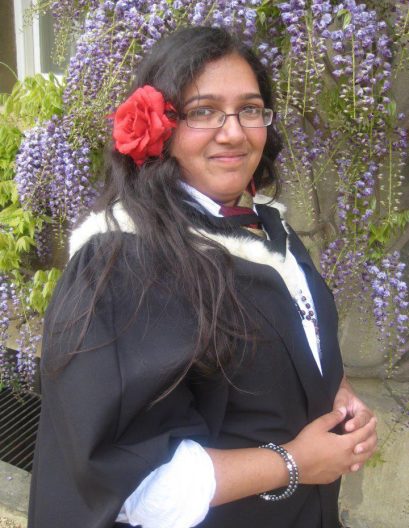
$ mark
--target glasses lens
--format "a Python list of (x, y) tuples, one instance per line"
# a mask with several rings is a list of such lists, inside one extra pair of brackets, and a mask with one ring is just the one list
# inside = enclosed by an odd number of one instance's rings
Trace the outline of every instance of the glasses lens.
[(273, 116), (273, 112), (271, 109), (263, 108), (252, 107), (248, 107), (239, 112), (239, 116), (240, 122), (243, 127), (252, 128), (265, 127), (270, 125), (272, 121)]
[(192, 128), (218, 128), (222, 126), (224, 122), (225, 117), (225, 113), (223, 111), (202, 107), (192, 109), (187, 112), (186, 117), (187, 125)]

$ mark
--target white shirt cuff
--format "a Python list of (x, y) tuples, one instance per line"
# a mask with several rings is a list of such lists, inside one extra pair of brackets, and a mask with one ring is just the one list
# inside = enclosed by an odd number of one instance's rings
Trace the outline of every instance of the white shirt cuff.
[(206, 451), (197, 443), (186, 438), (181, 442), (170, 461), (151, 472), (138, 487), (126, 500), (117, 518), (118, 522), (130, 523), (133, 527), (140, 525), (144, 528), (190, 528), (196, 526), (205, 518), (208, 512), (210, 503), (215, 493), (216, 485), (213, 463)]

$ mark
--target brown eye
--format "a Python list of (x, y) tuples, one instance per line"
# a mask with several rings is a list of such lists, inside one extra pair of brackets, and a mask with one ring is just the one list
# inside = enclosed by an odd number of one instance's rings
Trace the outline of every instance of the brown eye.
[(199, 107), (188, 111), (187, 114), (189, 120), (192, 121), (202, 121), (211, 120), (214, 115), (216, 111), (210, 108), (206, 107)]
[(260, 118), (263, 114), (263, 108), (251, 106), (249, 106), (244, 108), (240, 111), (240, 115), (242, 118), (249, 119), (256, 119)]

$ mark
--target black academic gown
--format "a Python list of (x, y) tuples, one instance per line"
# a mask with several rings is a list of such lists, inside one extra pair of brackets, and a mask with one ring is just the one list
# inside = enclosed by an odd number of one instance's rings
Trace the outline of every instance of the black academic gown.
[[(109, 242), (109, 234), (101, 233), (101, 216), (93, 215), (75, 233), (74, 254), (58, 286), (47, 313), (42, 358), (42, 384), (43, 402), (30, 497), (29, 528), (111, 528), (125, 499), (153, 469), (170, 460), (181, 438), (193, 438), (205, 446), (226, 449), (252, 447), (269, 442), (280, 444), (293, 439), (304, 426), (319, 416), (330, 411), (343, 374), (337, 338), (337, 315), (332, 296), (297, 236), (290, 230), (289, 239), (291, 250), (305, 272), (318, 315), (323, 373), (321, 377), (308, 345), (298, 312), (281, 277), (273, 267), (253, 261), (258, 245), (273, 251), (274, 242), (265, 242), (239, 228), (226, 236), (209, 232), (232, 253), (238, 291), (242, 303), (259, 327), (259, 337), (255, 350), (238, 350), (239, 361), (229, 370), (230, 383), (220, 374), (203, 380), (192, 369), (169, 395), (150, 406), (184, 371), (190, 359), (196, 325), (193, 311), (182, 299), (170, 295), (162, 284), (152, 287), (135, 318), (129, 323), (129, 309), (138, 297), (138, 286), (123, 283), (125, 260), (117, 262), (109, 286), (97, 304), (83, 344), (85, 351), (74, 356), (64, 369), (55, 372), (56, 357), (61, 358), (74, 349), (80, 326), (74, 321), (66, 325), (67, 314), (78, 313), (89, 303), (93, 290), (88, 279), (89, 262), (101, 246)], [(200, 528), (334, 528), (338, 526), (337, 500), (338, 483), (325, 486), (300, 486), (292, 498), (275, 503), (265, 501), (256, 496), (212, 508)], [(277, 216), (268, 205), (256, 207), (267, 230)], [(125, 221), (122, 227), (124, 248), (131, 246), (136, 235)]]

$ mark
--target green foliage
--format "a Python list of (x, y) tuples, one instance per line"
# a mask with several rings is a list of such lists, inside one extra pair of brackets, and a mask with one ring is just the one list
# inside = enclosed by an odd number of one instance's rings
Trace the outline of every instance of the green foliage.
[(375, 468), (381, 466), (387, 461), (383, 458), (383, 454), (381, 448), (374, 453), (374, 454), (369, 460), (366, 464), (366, 467)]
[[(0, 182), (2, 182), (13, 179), (14, 160), (18, 150), (22, 136), (21, 132), (16, 126), (3, 124), (0, 121)], [(5, 189), (6, 194), (12, 202), (12, 198), (10, 192), (10, 188)], [(0, 206), (4, 205), (4, 200), (0, 189)]]
[(328, 85), (326, 90), (321, 93), (319, 97), (319, 103), (320, 111), (324, 113), (327, 120), (331, 123), (334, 128), (341, 130), (346, 133), (350, 131), (349, 124), (345, 122), (345, 116), (348, 112), (347, 107), (347, 103), (344, 99), (340, 97), (340, 87), (338, 84)]
[(30, 285), (29, 305), (34, 310), (40, 314), (44, 314), (58, 280), (61, 275), (61, 271), (55, 267), (49, 270), (38, 270), (34, 275)]
[[(22, 304), (28, 315), (34, 313), (43, 314), (59, 275), (59, 271), (54, 268), (46, 271), (39, 270), (33, 275), (32, 269), (36, 267), (36, 259), (34, 251), (36, 247), (36, 234), (42, 232), (43, 226), (51, 220), (43, 215), (37, 215), (23, 208), (19, 202), (16, 185), (14, 181), (15, 167), (15, 159), (25, 130), (45, 121), (56, 115), (62, 115), (62, 100), (63, 84), (52, 73), (47, 77), (36, 75), (16, 83), (11, 94), (0, 94), (0, 103), (3, 107), (0, 117), (0, 273), (10, 277), (20, 295)], [(22, 268), (25, 272), (21, 273)]]
[(4, 94), (0, 95), (0, 103), (3, 107), (1, 118), (1, 122), (5, 123), (13, 128), (21, 131), (49, 119), (54, 115), (62, 115), (63, 111), (62, 99), (63, 85), (56, 76), (51, 73), (46, 77), (40, 74), (25, 79), (24, 81), (16, 83), (10, 95)]
[(347, 9), (342, 9), (337, 13), (337, 17), (341, 20), (342, 29), (346, 29), (349, 24), (350, 24), (352, 19), (352, 15), (350, 11)]
[(274, 3), (273, 1), (269, 0), (264, 0), (259, 7), (257, 7), (258, 20), (260, 28), (267, 29), (267, 21), (271, 18), (277, 20), (280, 12), (278, 7)]
[(404, 211), (391, 213), (388, 217), (380, 219), (377, 223), (371, 223), (369, 227), (369, 241), (368, 239), (369, 246), (372, 252), (371, 256), (374, 260), (378, 260), (382, 258), (385, 252), (384, 248), (409, 225), (409, 210)]
[(21, 208), (17, 202), (5, 208), (0, 213), (0, 224), (4, 227), (9, 228), (8, 231), (11, 232), (17, 236), (28, 236), (33, 239), (36, 227), (40, 227), (38, 220), (34, 217), (32, 213)]

